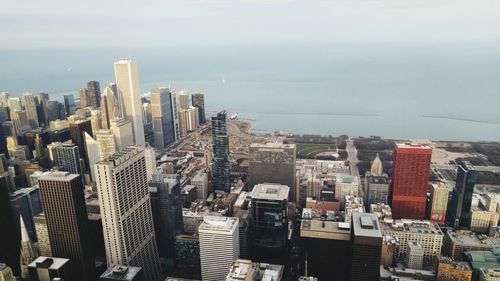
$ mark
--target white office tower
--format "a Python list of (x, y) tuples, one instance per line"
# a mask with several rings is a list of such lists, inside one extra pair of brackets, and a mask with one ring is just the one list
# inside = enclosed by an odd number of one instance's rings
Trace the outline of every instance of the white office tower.
[(144, 127), (142, 117), (142, 110), (141, 93), (138, 75), (137, 64), (131, 60), (120, 60), (114, 63), (116, 84), (119, 100), (122, 105), (123, 117), (132, 122), (134, 139), (136, 145), (145, 146)]
[(238, 258), (239, 254), (239, 237), (238, 218), (233, 217), (211, 216), (205, 216), (203, 221), (199, 227), (200, 255), (202, 278), (203, 281), (217, 281), (224, 280), (228, 273), (232, 262)]
[(144, 149), (146, 168), (146, 170), (147, 178), (148, 182), (152, 180), (153, 176), (153, 174), (157, 174), (156, 163), (156, 156), (155, 149), (149, 146)]
[(110, 126), (114, 136), (115, 136), (115, 139), (117, 150), (121, 150), (124, 149), (129, 146), (134, 144), (133, 128), (132, 123), (132, 122), (121, 118), (119, 119), (115, 119), (110, 122)]
[(100, 130), (96, 132), (96, 139), (98, 151), (99, 161), (103, 161), (116, 152), (116, 142), (115, 137), (112, 130)]
[(90, 176), (92, 181), (95, 181), (96, 177), (95, 176), (95, 171), (94, 166), (96, 163), (100, 161), (98, 145), (97, 141), (93, 138), (88, 133), (84, 131), (84, 141), (86, 149), (88, 155), (89, 166)]
[(161, 281), (161, 271), (157, 246), (155, 237), (146, 170), (146, 162), (143, 148), (139, 146), (133, 146), (112, 155), (107, 159), (96, 164), (97, 186), (102, 219), (107, 261), (108, 268), (115, 265), (126, 265), (142, 267), (144, 271), (146, 281)]

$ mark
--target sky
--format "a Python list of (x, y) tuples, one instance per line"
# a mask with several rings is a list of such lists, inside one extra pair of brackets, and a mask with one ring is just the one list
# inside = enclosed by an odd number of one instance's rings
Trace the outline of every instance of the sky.
[(28, 1), (24, 0), (0, 0), (0, 30), (1, 40), (0, 49), (75, 48), (156, 47), (213, 46), (292, 44), (333, 44), (337, 43), (378, 44), (487, 44), (500, 41), (500, 1), (496, 0), (306, 0), (299, 1), (287, 0), (184, 0), (180, 1), (152, 0), (139, 1), (103, 0), (70, 1), (60, 0)]

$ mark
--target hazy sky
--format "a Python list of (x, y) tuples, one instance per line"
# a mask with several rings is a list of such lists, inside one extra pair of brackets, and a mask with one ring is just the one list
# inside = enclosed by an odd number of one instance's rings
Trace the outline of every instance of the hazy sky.
[(458, 43), (484, 43), (500, 41), (500, 0), (309, 0), (297, 1), (275, 0), (184, 0), (180, 1), (150, 0), (143, 1), (105, 0), (68, 1), (64, 0), (0, 0), (0, 48), (21, 48), (114, 47), (220, 45), (262, 44), (327, 43), (345, 42), (362, 43), (423, 43), (427, 44)]

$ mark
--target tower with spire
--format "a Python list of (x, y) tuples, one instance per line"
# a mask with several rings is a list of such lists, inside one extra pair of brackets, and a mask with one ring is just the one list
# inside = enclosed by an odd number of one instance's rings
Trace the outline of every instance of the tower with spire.
[(370, 172), (371, 176), (382, 176), (383, 174), (383, 165), (379, 157), (379, 156), (378, 152), (375, 158), (372, 163)]
[(34, 261), (34, 260), (40, 256), (38, 247), (36, 243), (32, 243), (29, 237), (28, 232), (23, 219), (21, 215), (20, 216), (21, 240), (20, 262), (21, 272), (21, 278), (29, 278), (28, 265)]

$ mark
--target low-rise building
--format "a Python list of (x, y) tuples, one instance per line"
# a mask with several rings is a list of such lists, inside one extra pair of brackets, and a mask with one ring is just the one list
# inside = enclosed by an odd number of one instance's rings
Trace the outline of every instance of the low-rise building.
[(263, 263), (257, 263), (250, 260), (240, 259), (236, 259), (231, 266), (228, 274), (225, 280), (228, 281), (278, 281), (282, 280), (283, 270), (284, 267), (282, 265), (278, 265)]
[(437, 266), (436, 270), (437, 272), (437, 281), (472, 281), (473, 272), (471, 268), (468, 263), (455, 261), (451, 258), (439, 255), (440, 256), (436, 256), (436, 260)]
[(444, 253), (448, 256), (456, 260), (464, 260), (464, 251), (489, 251), (495, 248), (500, 247), (500, 239), (492, 237), (487, 236), (482, 234), (477, 234), (473, 232), (469, 231), (448, 231), (444, 237), (443, 241)]
[(407, 245), (407, 248), (405, 260), (407, 267), (413, 269), (422, 269), (423, 263), (424, 254), (424, 250), (420, 244), (414, 241), (409, 241)]

